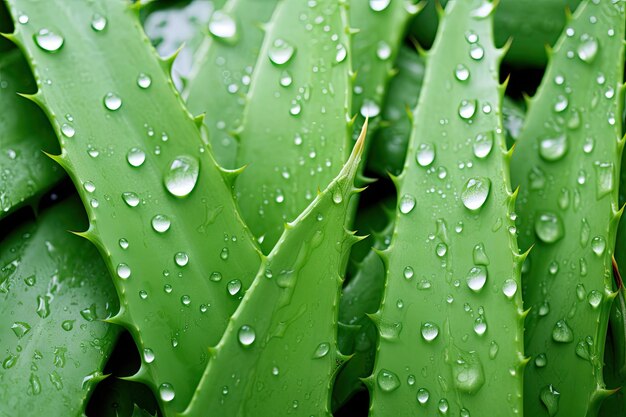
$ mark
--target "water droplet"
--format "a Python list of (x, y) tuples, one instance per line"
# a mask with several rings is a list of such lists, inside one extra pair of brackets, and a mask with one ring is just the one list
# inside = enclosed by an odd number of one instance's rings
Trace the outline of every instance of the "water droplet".
[(493, 341), (490, 343), (489, 354), (490, 359), (495, 359), (497, 356), (499, 350), (499, 346), (496, 341)]
[(347, 51), (346, 47), (342, 44), (338, 44), (336, 48), (336, 57), (335, 55), (336, 62), (340, 63), (344, 61), (346, 59), (347, 55)]
[(330, 349), (330, 344), (325, 342), (323, 342), (318, 345), (314, 352), (313, 357), (315, 359), (324, 357), (325, 356), (329, 353)]
[(557, 214), (549, 212), (544, 212), (539, 214), (535, 220), (535, 233), (540, 240), (546, 243), (553, 243), (562, 238), (564, 233), (561, 219)]
[(397, 375), (391, 371), (385, 369), (381, 369), (378, 373), (377, 378), (377, 383), (380, 389), (385, 392), (391, 392), (397, 389), (401, 384), (399, 379)]
[(174, 258), (175, 262), (178, 266), (183, 267), (187, 265), (189, 260), (189, 259), (188, 255), (184, 252), (179, 252), (177, 253), (176, 253)]
[(5, 358), (2, 363), (2, 367), (5, 369), (9, 369), (13, 367), (17, 361), (19, 357), (12, 354), (9, 354), (8, 357)]
[(128, 151), (127, 156), (127, 161), (130, 165), (134, 167), (138, 167), (142, 165), (146, 159), (146, 155), (144, 151), (138, 148), (134, 147)]
[(487, 328), (487, 324), (484, 317), (480, 316), (475, 319), (473, 328), (476, 334), (480, 336), (481, 336), (486, 332)]
[(444, 398), (443, 398), (439, 400), (438, 405), (438, 409), (440, 413), (446, 415), (449, 409), (449, 405), (448, 401)]
[(139, 292), (139, 296), (142, 300), (146, 300), (148, 297), (148, 293), (144, 290), (140, 290)]
[(74, 137), (75, 135), (75, 128), (72, 126), (66, 123), (63, 123), (61, 126), (61, 132), (65, 137), (70, 138)]
[(221, 250), (220, 254), (220, 258), (223, 260), (227, 260), (229, 256), (229, 249), (225, 247)]
[(445, 256), (447, 252), (447, 245), (444, 243), (438, 243), (436, 247), (436, 253), (439, 258), (440, 256), (440, 258)]
[(49, 316), (50, 312), (49, 304), (50, 298), (50, 296), (46, 295), (42, 296), (38, 296), (37, 299), (37, 308), (36, 312), (41, 318), (45, 318)]
[(221, 10), (218, 10), (213, 12), (208, 24), (208, 28), (211, 35), (216, 38), (230, 43), (236, 42), (237, 38), (237, 24), (233, 16)]
[(475, 139), (473, 144), (473, 148), (474, 154), (477, 158), (482, 159), (486, 158), (490, 153), (493, 147), (494, 141), (493, 132), (489, 132), (483, 133), (477, 135)]
[(511, 299), (516, 294), (518, 286), (516, 281), (512, 279), (507, 279), (504, 283), (502, 287), (503, 294), (508, 298)]
[(558, 95), (560, 96), (557, 96), (556, 102), (554, 106), (554, 111), (558, 113), (560, 113), (567, 109), (569, 103), (568, 98), (562, 95)]
[(296, 48), (288, 42), (280, 38), (275, 40), (269, 50), (268, 56), (271, 62), (277, 65), (283, 65), (289, 62), (293, 56), (296, 50)]
[(92, 17), (91, 26), (94, 31), (99, 32), (103, 31), (106, 27), (107, 23), (107, 19), (103, 16), (97, 13), (95, 13)]
[(135, 193), (133, 192), (125, 192), (121, 195), (125, 203), (130, 207), (136, 207), (140, 202), (139, 196)]
[(377, 103), (372, 100), (368, 99), (365, 99), (360, 109), (360, 114), (364, 117), (374, 118), (380, 114), (380, 107)]
[(431, 322), (426, 322), (422, 324), (421, 329), (421, 334), (424, 340), (428, 342), (430, 342), (437, 338), (437, 337), (439, 333), (439, 327), (435, 324)]
[(64, 38), (60, 35), (48, 29), (45, 28), (38, 31), (34, 36), (34, 40), (37, 46), (43, 50), (49, 52), (56, 52), (60, 50), (64, 43)]
[(149, 88), (151, 84), (152, 80), (150, 76), (144, 73), (140, 73), (138, 76), (137, 80), (137, 84), (140, 88), (145, 89)]
[(593, 308), (597, 308), (600, 304), (603, 298), (602, 294), (598, 291), (597, 290), (593, 290), (591, 291), (590, 291), (587, 297), (589, 305)]
[(287, 87), (291, 85), (293, 81), (291, 74), (286, 70), (282, 72), (280, 76), (280, 85), (284, 87)]
[(16, 336), (20, 339), (30, 331), (31, 327), (28, 323), (24, 322), (14, 322), (11, 327), (12, 330)]
[(412, 267), (408, 266), (404, 268), (403, 274), (404, 278), (408, 280), (412, 278), (414, 275), (414, 271)]
[(476, 266), (471, 268), (466, 278), (467, 284), (470, 289), (475, 292), (479, 292), (484, 286), (486, 282), (487, 278), (487, 269), (483, 266)]
[(555, 325), (552, 332), (552, 337), (555, 342), (562, 343), (571, 343), (574, 337), (572, 329), (568, 325), (564, 320), (559, 320)]
[(376, 55), (380, 60), (384, 61), (388, 60), (391, 56), (392, 52), (392, 50), (390, 46), (387, 42), (383, 41), (381, 41), (377, 43)]
[(563, 134), (555, 137), (547, 137), (540, 140), (539, 153), (541, 157), (548, 162), (560, 160), (566, 153), (568, 148), (567, 143), (567, 136)]
[(162, 383), (159, 387), (159, 395), (161, 399), (165, 402), (170, 402), (174, 399), (175, 395), (174, 387), (171, 384), (167, 383)]
[(482, 364), (478, 355), (474, 352), (461, 352), (459, 356), (452, 364), (452, 371), (454, 384), (459, 391), (469, 394), (473, 394), (479, 391), (484, 384), (485, 380)]
[(29, 16), (23, 13), (19, 13), (18, 18), (18, 22), (23, 25), (28, 23), (29, 21)]
[(385, 10), (389, 5), (391, 1), (392, 0), (369, 0), (369, 5), (372, 10), (378, 12)]
[(152, 218), (151, 223), (154, 230), (159, 233), (164, 233), (170, 229), (171, 223), (170, 219), (165, 215), (157, 214)]
[(96, 188), (92, 181), (85, 181), (83, 184), (83, 187), (87, 193), (93, 193), (94, 192)]
[(417, 400), (420, 405), (423, 405), (427, 403), (429, 399), (430, 395), (430, 394), (428, 390), (424, 388), (420, 388), (417, 392)]
[(80, 311), (81, 316), (87, 321), (90, 322), (95, 320), (99, 317), (97, 317), (96, 305), (95, 303), (90, 306)]
[(476, 44), (472, 44), (470, 47), (470, 56), (472, 59), (477, 61), (482, 59), (484, 56), (484, 50), (480, 45)]
[(473, 211), (480, 209), (487, 200), (490, 190), (490, 180), (482, 177), (476, 177), (468, 180), (462, 192), (461, 197), (464, 206), (468, 209)]
[(131, 270), (129, 266), (125, 263), (121, 263), (117, 266), (116, 270), (118, 277), (122, 279), (127, 279), (129, 278), (131, 274)]
[(537, 355), (534, 362), (536, 367), (541, 368), (545, 367), (547, 364), (547, 358), (545, 354), (543, 353)]
[(611, 193), (614, 187), (614, 167), (613, 163), (605, 162), (596, 162), (594, 166), (596, 173), (596, 185), (597, 191), (596, 195), (598, 199), (599, 199), (608, 194)]
[(191, 303), (191, 299), (189, 295), (185, 295), (181, 296), (181, 303), (185, 306), (189, 306)]
[(247, 347), (252, 345), (254, 343), (256, 336), (255, 332), (253, 328), (247, 325), (240, 326), (238, 333), (238, 339), (240, 343), (243, 347)]
[(104, 104), (107, 109), (111, 111), (115, 111), (119, 109), (120, 108), (122, 104), (122, 100), (117, 94), (110, 92), (105, 95), (105, 96), (103, 100)]
[(222, 279), (222, 274), (219, 272), (215, 271), (210, 275), (209, 279), (214, 282), (220, 282)]
[(230, 295), (233, 296), (239, 293), (242, 287), (242, 283), (239, 279), (236, 279), (229, 281), (227, 285), (227, 290)]
[(405, 194), (401, 199), (399, 205), (399, 209), (402, 214), (407, 214), (411, 212), (414, 208), (416, 204), (416, 203), (415, 197), (409, 194)]
[(592, 63), (597, 55), (599, 47), (598, 41), (593, 37), (586, 34), (580, 37), (582, 41), (579, 45), (577, 49), (577, 54), (580, 60), (587, 63)]
[(484, 244), (482, 242), (477, 244), (476, 244), (473, 249), (473, 260), (476, 265), (489, 265), (490, 262), (485, 250)]
[(193, 157), (185, 155), (182, 155), (177, 157), (172, 161), (168, 170), (164, 177), (164, 184), (169, 193), (177, 197), (184, 197), (190, 194), (196, 185), (199, 173), (199, 160)]
[(455, 69), (454, 73), (457, 80), (461, 81), (465, 81), (469, 79), (470, 75), (470, 71), (469, 70), (466, 66), (462, 64), (458, 64)]
[(431, 165), (435, 158), (435, 148), (432, 144), (428, 143), (421, 143), (418, 147), (416, 154), (416, 160), (418, 164), (423, 167), (427, 167), (427, 166)]
[(599, 236), (597, 236), (592, 239), (591, 244), (592, 251), (598, 256), (604, 255), (603, 254), (606, 248), (606, 241), (603, 237)]
[(61, 325), (62, 329), (66, 331), (70, 331), (73, 329), (74, 321), (75, 320), (64, 320)]
[(476, 100), (462, 100), (459, 106), (458, 113), (461, 118), (465, 120), (471, 119), (475, 114), (477, 106)]
[(149, 364), (153, 362), (155, 359), (155, 355), (151, 348), (145, 348), (143, 351), (143, 357), (145, 362)]
[(551, 384), (541, 389), (540, 394), (540, 399), (547, 409), (549, 417), (553, 417), (558, 413), (560, 394)]

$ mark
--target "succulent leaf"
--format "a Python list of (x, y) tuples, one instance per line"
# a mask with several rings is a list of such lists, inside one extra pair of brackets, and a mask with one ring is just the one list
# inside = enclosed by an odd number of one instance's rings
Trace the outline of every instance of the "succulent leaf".
[[(495, 35), (496, 45), (502, 45), (510, 39), (513, 40), (511, 47), (505, 58), (506, 62), (519, 67), (540, 67), (545, 66), (546, 62), (545, 46), (554, 44), (567, 22), (567, 10), (575, 10), (582, 0), (542, 0), (538, 2), (534, 0), (499, 0), (494, 16)], [(424, 10), (415, 21), (412, 27), (412, 32), (420, 42), (430, 46), (433, 41), (437, 26), (436, 6), (437, 2), (445, 6), (449, 0), (427, 0), (428, 2)]]
[(237, 162), (238, 166), (248, 165), (236, 182), (236, 196), (244, 219), (266, 252), (272, 248), (282, 233), (284, 223), (293, 220), (337, 174), (349, 154), (351, 124), (349, 114), (351, 94), (350, 51), (345, 3), (334, 0), (320, 0), (316, 2), (284, 1), (278, 5), (266, 30), (266, 34), (252, 78), (241, 131), (238, 135), (240, 143)]
[(621, 88), (624, 66), (624, 1), (583, 1), (556, 45), (538, 93), (531, 101), (526, 120), (512, 156), (512, 183), (520, 188), (517, 209), (520, 248), (534, 246), (523, 271), (525, 307), (531, 309), (526, 322), (525, 347), (534, 360), (526, 369), (524, 393), (526, 414), (530, 416), (594, 416), (605, 394), (602, 373), (602, 363), (608, 318), (613, 298), (612, 258), (618, 219), (618, 177), (623, 143), (621, 139)]
[(0, 142), (0, 219), (25, 204), (31, 203), (64, 177), (64, 173), (60, 166), (49, 159), (42, 151), (53, 152), (58, 151), (58, 144), (43, 112), (33, 103), (18, 96), (17, 93), (24, 93), (37, 90), (27, 64), (20, 51), (14, 49), (0, 54), (0, 78), (2, 82), (0, 90), (0, 106), (3, 110), (3, 116), (0, 121), (0, 134), (2, 138)]
[(379, 342), (374, 374), (367, 380), (372, 394), (370, 416), (405, 415), (481, 415), (516, 416), (522, 410), (522, 374), (524, 365), (522, 327), (523, 317), (519, 276), (523, 257), (519, 256), (511, 218), (515, 199), (510, 190), (505, 142), (500, 113), (504, 87), (499, 85), (497, 69), (503, 53), (493, 46), (492, 17), (494, 4), (487, 1), (449, 1), (433, 49), (429, 52), (422, 91), (413, 117), (414, 123), (403, 173), (398, 178), (398, 209), (392, 245), (382, 255), (386, 266), (387, 280), (381, 308), (373, 318), (379, 329)]
[(15, 417), (38, 415), (67, 416), (82, 416), (95, 383), (102, 378), (104, 366), (117, 339), (120, 328), (101, 321), (117, 312), (118, 302), (108, 272), (95, 247), (84, 240), (67, 232), (85, 225), (83, 210), (78, 201), (68, 200), (48, 209), (34, 222), (28, 222), (3, 239), (0, 249), (0, 394), (0, 416)]
[(229, 416), (266, 415), (286, 415), (295, 410), (302, 415), (330, 415), (330, 402), (333, 376), (344, 359), (337, 349), (337, 314), (341, 285), (350, 247), (357, 239), (343, 228), (351, 214), (350, 199), (358, 190), (353, 185), (363, 150), (366, 124), (350, 158), (336, 178), (314, 200), (294, 222), (288, 224), (282, 236), (259, 270), (254, 282), (231, 319), (222, 340), (211, 351), (211, 357), (195, 396), (183, 416), (201, 416), (216, 413)]
[(195, 69), (190, 75), (190, 82), (184, 93), (189, 110), (194, 114), (205, 113), (204, 125), (216, 159), (223, 166), (230, 169), (237, 168), (237, 157), (238, 143), (235, 133), (241, 125), (248, 90), (265, 34), (262, 26), (268, 22), (279, 0), (229, 0), (221, 10), (217, 11), (209, 22), (209, 36), (204, 39), (197, 52), (194, 64)]
[[(89, 215), (90, 227), (83, 235), (96, 245), (105, 259), (120, 298), (121, 310), (109, 321), (124, 325), (131, 332), (143, 357), (143, 365), (134, 379), (149, 384), (167, 415), (186, 406), (200, 378), (207, 359), (206, 347), (218, 341), (239, 301), (258, 269), (261, 255), (238, 215), (226, 176), (215, 163), (193, 119), (184, 108), (167, 74), (169, 67), (158, 60), (138, 22), (136, 7), (121, 1), (66, 2), (61, 0), (38, 2), (10, 0), (9, 5), (16, 27), (13, 37), (27, 57), (38, 80), (50, 79), (50, 83), (42, 83), (35, 97), (49, 117), (60, 141), (62, 152), (56, 158), (71, 175)], [(27, 25), (18, 23), (18, 14), (29, 16)], [(99, 151), (97, 158), (89, 155), (92, 148)]]

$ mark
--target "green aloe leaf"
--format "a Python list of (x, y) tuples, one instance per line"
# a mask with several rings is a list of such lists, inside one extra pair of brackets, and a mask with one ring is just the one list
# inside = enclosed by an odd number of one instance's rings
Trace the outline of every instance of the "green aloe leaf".
[(269, 415), (286, 415), (293, 412), (303, 415), (331, 415), (330, 404), (333, 375), (344, 358), (339, 352), (336, 341), (337, 327), (337, 310), (342, 279), (350, 248), (359, 239), (345, 230), (344, 226), (351, 215), (350, 199), (357, 191), (353, 185), (363, 150), (366, 128), (366, 124), (351, 156), (339, 174), (286, 229), (279, 241), (265, 260), (254, 282), (234, 314), (222, 339), (210, 352), (211, 357), (199, 387), (184, 416), (204, 416), (213, 413), (230, 416)]
[(242, 215), (265, 251), (269, 251), (281, 235), (284, 223), (295, 219), (314, 198), (319, 189), (324, 189), (339, 171), (346, 159), (351, 145), (349, 115), (351, 95), (350, 52), (345, 3), (334, 0), (319, 0), (315, 2), (297, 1), (284, 1), (279, 4), (266, 30), (266, 34), (252, 78), (242, 127), (238, 136), (240, 143), (237, 159), (238, 165), (250, 164), (236, 182), (236, 194)]
[[(129, 329), (143, 357), (142, 367), (134, 379), (149, 384), (167, 414), (186, 407), (208, 359), (206, 347), (217, 342), (259, 266), (260, 254), (238, 214), (230, 191), (234, 173), (221, 172), (201, 138), (196, 122), (184, 108), (168, 76), (170, 62), (159, 62), (138, 22), (137, 8), (122, 1), (105, 0), (84, 2), (10, 0), (9, 5), (17, 28), (12, 37), (28, 57), (37, 79), (52, 81), (42, 84), (33, 99), (46, 111), (61, 143), (61, 154), (54, 158), (70, 173), (89, 215), (90, 227), (83, 235), (97, 246), (106, 261), (122, 304), (119, 314), (110, 320)], [(18, 23), (21, 14), (29, 16), (28, 24)]]
[(64, 416), (82, 416), (95, 383), (103, 378), (103, 369), (119, 333), (119, 327), (101, 322), (117, 312), (118, 302), (106, 268), (94, 246), (84, 240), (67, 232), (85, 226), (84, 213), (78, 201), (68, 200), (48, 209), (34, 222), (28, 222), (3, 239), (0, 251), (0, 379), (0, 417), (11, 417), (41, 415)]
[(525, 123), (512, 158), (513, 184), (520, 187), (517, 209), (520, 247), (534, 246), (524, 270), (524, 301), (530, 312), (526, 322), (525, 347), (534, 360), (525, 370), (525, 409), (528, 416), (594, 416), (605, 395), (602, 373), (602, 363), (608, 319), (613, 299), (612, 258), (618, 219), (618, 177), (623, 144), (621, 137), (621, 90), (624, 66), (624, 1), (583, 1), (556, 45), (537, 95), (531, 100)]
[[(546, 62), (545, 46), (554, 44), (565, 25), (568, 8), (574, 10), (582, 0), (500, 0), (494, 16), (495, 36), (497, 46), (503, 44), (510, 39), (513, 41), (505, 59), (506, 62), (519, 67), (540, 67), (545, 66)], [(430, 46), (434, 38), (437, 26), (436, 5), (438, 0), (427, 0), (428, 3), (423, 13), (417, 18), (412, 27), (412, 32), (420, 42)], [(439, 3), (445, 5), (448, 0), (439, 0)]]
[(36, 86), (27, 64), (19, 50), (4, 51), (0, 57), (0, 106), (3, 110), (3, 115), (0, 119), (0, 183), (0, 219), (25, 204), (32, 203), (61, 179), (65, 175), (62, 169), (45, 155), (43, 151), (54, 152), (58, 150), (58, 144), (43, 112), (34, 104), (18, 96), (17, 94), (36, 90)]
[[(408, 109), (413, 109), (417, 104), (421, 89), (424, 75), (424, 59), (416, 50), (405, 46), (400, 49), (396, 62), (398, 74), (390, 81), (388, 98), (383, 109), (381, 126), (372, 139), (372, 147), (368, 161), (368, 167), (378, 175), (385, 176), (389, 173), (399, 176), (404, 163), (412, 124)], [(502, 104), (503, 124), (506, 135), (507, 146), (511, 146), (519, 136), (524, 117), (524, 112), (520, 105), (511, 99), (505, 96)]]
[(353, 38), (351, 47), (353, 60), (352, 65), (356, 74), (353, 87), (352, 106), (354, 112), (358, 112), (357, 125), (353, 134), (357, 135), (366, 117), (370, 117), (369, 130), (371, 136), (375, 131), (383, 106), (389, 81), (394, 74), (394, 63), (404, 37), (410, 19), (421, 9), (421, 5), (414, 5), (414, 1), (408, 0), (382, 1), (354, 0), (350, 4), (349, 14), (350, 24), (353, 29), (357, 31)]
[(518, 416), (522, 410), (522, 377), (524, 364), (522, 328), (523, 318), (519, 276), (523, 257), (518, 252), (512, 217), (514, 202), (508, 179), (508, 158), (500, 113), (504, 86), (499, 85), (497, 68), (504, 52), (493, 46), (492, 18), (494, 3), (480, 0), (449, 1), (435, 44), (427, 57), (427, 66), (403, 172), (398, 179), (398, 209), (391, 247), (383, 252), (387, 279), (381, 308), (375, 317), (380, 336), (374, 373), (368, 380), (372, 397), (370, 416), (410, 415), (475, 415)]
[(188, 108), (195, 113), (205, 113), (204, 125), (217, 161), (224, 167), (232, 169), (237, 168), (237, 151), (239, 145), (234, 132), (241, 126), (244, 107), (247, 102), (246, 96), (264, 38), (263, 25), (269, 21), (279, 0), (229, 0), (222, 9), (214, 14), (208, 25), (209, 34), (199, 46), (189, 84), (184, 93)]

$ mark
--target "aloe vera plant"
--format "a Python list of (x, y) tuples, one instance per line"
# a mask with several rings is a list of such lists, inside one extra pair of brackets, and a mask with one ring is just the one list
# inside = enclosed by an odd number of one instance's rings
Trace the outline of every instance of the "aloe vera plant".
[(617, 206), (619, 169), (623, 144), (621, 140), (621, 91), (624, 63), (624, 2), (584, 1), (577, 10), (555, 47), (538, 94), (533, 98), (513, 158), (512, 172), (514, 183), (521, 187), (517, 206), (520, 246), (526, 248), (534, 244), (524, 275), (524, 302), (530, 313), (526, 322), (525, 344), (528, 354), (533, 356), (533, 362), (527, 369), (525, 383), (525, 408), (530, 415), (569, 416), (595, 415), (602, 399), (609, 394), (604, 389), (602, 363), (608, 318), (613, 298), (612, 259), (617, 224), (620, 213)]
[[(406, 0), (172, 0), (140, 4), (131, 0), (1, 0), (0, 9), (0, 101), (0, 297), (0, 417), (41, 415), (98, 417), (183, 416), (386, 416), (621, 416), (624, 412), (625, 301), (618, 270), (624, 263), (624, 230), (617, 230), (626, 173), (621, 167), (623, 100), (624, 0), (454, 0), (441, 2)], [(426, 51), (437, 27), (435, 46)]]
[(97, 382), (103, 378), (103, 369), (119, 333), (118, 327), (99, 321), (116, 314), (118, 303), (107, 270), (95, 248), (86, 241), (65, 231), (85, 226), (82, 210), (77, 201), (65, 201), (33, 222), (24, 225), (2, 240), (0, 255), (0, 317), (0, 399), (0, 416), (27, 415), (19, 401), (24, 392), (30, 396), (28, 413), (73, 416), (82, 416), (90, 394)]
[(58, 148), (53, 132), (47, 123), (44, 115), (34, 104), (22, 99), (15, 93), (34, 91), (34, 81), (25, 61), (18, 50), (3, 53), (0, 59), (0, 76), (2, 80), (0, 91), (1, 105), (5, 113), (2, 122), (2, 142), (0, 142), (0, 165), (2, 169), (0, 176), (0, 219), (25, 204), (33, 203), (63, 177), (63, 170), (47, 158), (42, 151), (55, 152)]
[[(259, 254), (246, 228), (239, 218), (229, 190), (231, 173), (219, 170), (203, 143), (196, 123), (183, 107), (166, 73), (170, 63), (157, 60), (137, 22), (136, 10), (122, 2), (72, 3), (71, 7), (59, 1), (42, 4), (19, 0), (9, 3), (16, 27), (11, 37), (25, 53), (38, 80), (52, 80), (41, 83), (39, 91), (31, 97), (48, 115), (60, 140), (61, 154), (53, 158), (69, 172), (75, 183), (90, 217), (90, 227), (81, 235), (94, 243), (104, 256), (120, 298), (120, 312), (109, 321), (125, 326), (133, 335), (143, 355), (143, 364), (135, 379), (149, 384), (168, 410), (183, 410), (195, 387), (207, 359), (206, 346), (218, 340), (243, 291), (249, 284), (260, 262)], [(91, 82), (89, 78), (78, 82), (76, 75), (93, 73), (96, 68), (106, 74), (86, 92), (83, 84)], [(125, 51), (127, 62), (103, 58), (99, 50)], [(158, 112), (162, 105), (171, 110), (166, 113)], [(22, 16), (28, 16), (28, 23), (21, 24)], [(74, 71), (66, 71), (68, 64)]]
[[(496, 68), (504, 52), (494, 47), (491, 23), (493, 4), (478, 0), (452, 2), (448, 5), (435, 43), (427, 58), (427, 66), (403, 172), (398, 178), (398, 211), (392, 244), (382, 255), (386, 263), (387, 282), (380, 311), (375, 316), (380, 335), (375, 370), (369, 381), (372, 397), (370, 415), (390, 415), (404, 409), (405, 414), (423, 413), (433, 415), (437, 412), (458, 415), (489, 413), (502, 416), (521, 413), (523, 365), (521, 293), (518, 289), (522, 256), (518, 255), (511, 216), (514, 200), (508, 181), (507, 160), (500, 110), (504, 87), (498, 84)], [(448, 99), (441, 100), (443, 90)]]

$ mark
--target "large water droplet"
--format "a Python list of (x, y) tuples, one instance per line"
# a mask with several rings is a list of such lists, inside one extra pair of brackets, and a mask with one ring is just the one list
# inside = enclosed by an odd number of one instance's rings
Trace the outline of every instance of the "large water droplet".
[(591, 290), (593, 291), (590, 291), (587, 297), (589, 305), (593, 308), (597, 308), (600, 304), (602, 300), (603, 296), (600, 292), (596, 290)]
[(107, 19), (103, 16), (97, 13), (95, 13), (92, 17), (91, 26), (94, 31), (99, 32), (103, 31), (106, 28), (107, 24)]
[(107, 109), (111, 111), (115, 111), (119, 109), (120, 108), (122, 104), (122, 100), (117, 94), (110, 92), (105, 95), (105, 96), (103, 100), (104, 104)]
[(378, 116), (380, 113), (380, 106), (374, 101), (370, 99), (365, 99), (360, 109), (360, 112), (363, 117), (367, 117), (372, 118)]
[(392, 0), (369, 0), (369, 5), (372, 10), (377, 12), (385, 10), (389, 5), (391, 1)]
[(475, 139), (473, 144), (473, 148), (474, 154), (477, 158), (482, 159), (486, 158), (490, 153), (493, 147), (494, 141), (494, 137), (493, 132), (488, 132), (486, 133), (482, 133), (477, 135)]
[(460, 104), (458, 109), (458, 113), (461, 118), (465, 120), (469, 120), (474, 116), (476, 112), (477, 104), (476, 100), (462, 100)]
[(326, 342), (323, 342), (318, 345), (313, 354), (313, 358), (315, 358), (315, 359), (324, 357), (329, 353), (330, 349), (330, 344)]
[(151, 84), (152, 80), (150, 76), (144, 73), (140, 73), (137, 78), (137, 84), (140, 88), (145, 89), (149, 88)]
[(240, 344), (244, 347), (249, 347), (254, 343), (256, 336), (255, 332), (253, 328), (247, 325), (240, 326), (238, 333), (238, 339)]
[(555, 161), (560, 159), (564, 156), (568, 149), (567, 142), (567, 138), (565, 134), (562, 134), (555, 137), (547, 137), (540, 140), (539, 149), (539, 153), (542, 158), (547, 161)]
[(611, 193), (614, 187), (614, 167), (613, 163), (607, 162), (596, 162), (594, 166), (596, 173), (596, 195), (598, 199), (599, 199), (608, 194)]
[(173, 400), (175, 396), (175, 393), (174, 388), (171, 384), (167, 383), (162, 383), (159, 387), (159, 395), (164, 402), (169, 402)]
[(145, 362), (149, 364), (150, 363), (152, 363), (155, 359), (155, 355), (151, 348), (145, 348), (143, 351), (143, 357)]
[(447, 400), (448, 399), (443, 398), (441, 399), (440, 399), (438, 403), (438, 407), (439, 413), (446, 416), (449, 409), (449, 404)]
[(452, 371), (454, 384), (458, 390), (468, 394), (473, 394), (479, 391), (484, 384), (485, 380), (482, 364), (478, 355), (474, 352), (462, 352), (452, 365)]
[(125, 263), (121, 263), (117, 266), (116, 270), (118, 277), (122, 279), (127, 279), (129, 278), (131, 274), (131, 270), (129, 266)]
[(587, 63), (592, 63), (597, 55), (599, 47), (598, 41), (594, 37), (584, 34), (586, 35), (581, 36), (581, 42), (577, 49), (578, 58)]
[(569, 326), (564, 320), (559, 320), (555, 325), (552, 332), (552, 337), (555, 342), (562, 343), (571, 343), (574, 337), (572, 329)]
[(145, 162), (146, 156), (145, 152), (139, 148), (133, 147), (128, 151), (127, 156), (127, 161), (130, 165), (134, 167), (138, 167), (140, 166)]
[(241, 281), (239, 279), (235, 279), (230, 281), (227, 283), (227, 289), (228, 293), (232, 296), (236, 295), (241, 291), (242, 285)]
[(198, 159), (187, 155), (182, 155), (177, 157), (172, 161), (168, 170), (164, 177), (164, 184), (169, 193), (177, 197), (184, 197), (190, 194), (197, 182), (199, 173), (199, 163)]
[(130, 207), (136, 207), (140, 202), (139, 196), (135, 193), (133, 192), (125, 192), (121, 195), (125, 203)]
[(599, 236), (597, 236), (592, 239), (591, 244), (592, 251), (598, 256), (604, 255), (603, 254), (606, 248), (606, 241), (603, 237)]
[(468, 80), (470, 76), (470, 72), (468, 68), (464, 65), (460, 64), (456, 66), (454, 74), (455, 74), (456, 79), (460, 81), (464, 81)]
[(416, 204), (416, 202), (415, 197), (409, 194), (404, 194), (400, 200), (399, 205), (399, 209), (402, 214), (407, 214), (411, 212), (414, 208)]
[(165, 215), (157, 214), (152, 219), (151, 223), (154, 230), (159, 233), (164, 233), (170, 229), (171, 223), (170, 219)]
[(56, 52), (61, 49), (64, 43), (64, 38), (60, 35), (48, 29), (45, 28), (38, 31), (34, 36), (34, 40), (37, 46), (43, 50), (49, 52)]
[(288, 42), (280, 38), (275, 40), (269, 50), (268, 56), (271, 62), (277, 65), (283, 65), (289, 62), (295, 53), (296, 48)]
[(435, 148), (433, 144), (427, 143), (421, 143), (418, 147), (416, 154), (416, 160), (418, 164), (423, 167), (427, 167), (427, 166), (431, 165), (435, 158)]
[(18, 338), (22, 338), (25, 335), (30, 331), (31, 327), (28, 323), (24, 322), (14, 322), (11, 327), (11, 328), (14, 333)]
[(427, 403), (429, 399), (430, 395), (429, 391), (428, 390), (424, 388), (420, 388), (417, 392), (417, 400), (419, 404), (423, 405)]
[(391, 392), (397, 389), (400, 385), (400, 381), (397, 375), (390, 371), (385, 369), (381, 369), (378, 373), (377, 378), (377, 383), (380, 389), (385, 392)]
[(518, 286), (516, 281), (512, 279), (507, 279), (503, 284), (502, 289), (503, 293), (507, 298), (511, 299), (516, 294)]
[(175, 261), (175, 262), (178, 266), (183, 267), (187, 265), (189, 261), (189, 256), (184, 252), (177, 252), (174, 257)]
[(229, 14), (220, 10), (213, 12), (208, 24), (208, 28), (211, 35), (217, 39), (232, 43), (237, 40), (237, 25), (235, 19)]
[(540, 240), (546, 243), (554, 243), (563, 237), (564, 231), (562, 221), (557, 214), (549, 212), (542, 212), (544, 213), (539, 213), (535, 220), (535, 233)]
[(479, 292), (484, 286), (486, 282), (487, 278), (487, 271), (486, 267), (482, 266), (476, 266), (471, 268), (466, 278), (467, 284), (470, 289), (475, 292)]
[(424, 340), (428, 342), (430, 342), (437, 338), (437, 337), (439, 333), (439, 327), (435, 324), (431, 322), (426, 322), (422, 324), (421, 329), (421, 334)]
[(476, 177), (468, 180), (462, 192), (461, 197), (464, 206), (468, 209), (473, 211), (481, 208), (487, 199), (490, 191), (490, 180), (482, 177)]
[(540, 399), (546, 408), (550, 417), (554, 417), (558, 412), (559, 406), (560, 393), (551, 384), (541, 389), (540, 394)]

